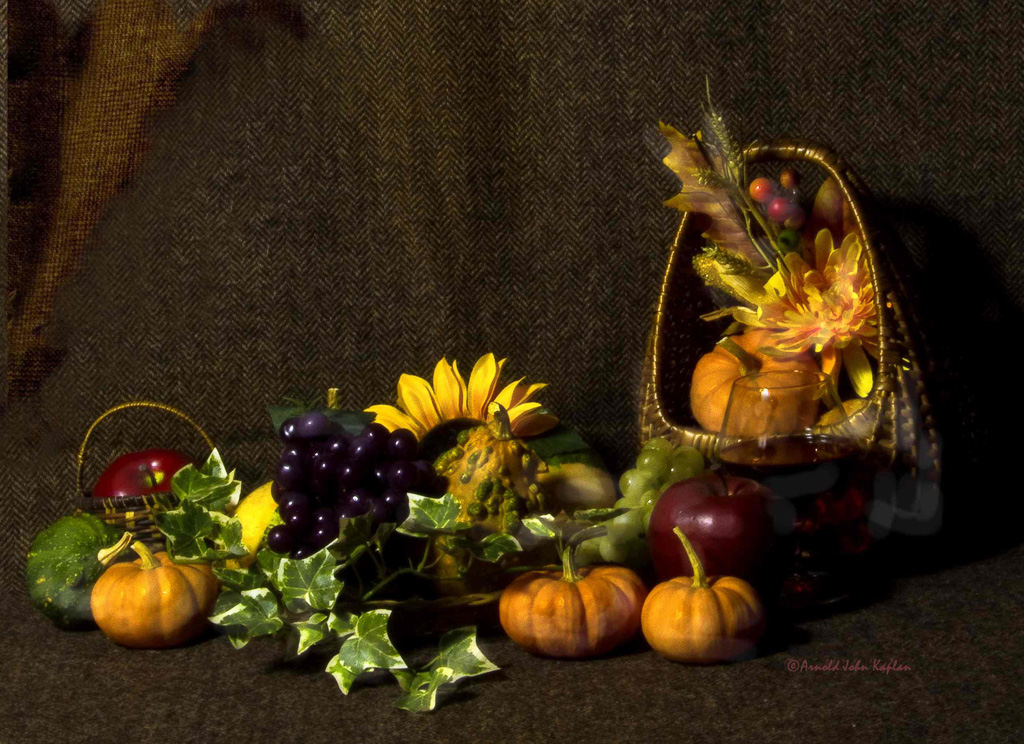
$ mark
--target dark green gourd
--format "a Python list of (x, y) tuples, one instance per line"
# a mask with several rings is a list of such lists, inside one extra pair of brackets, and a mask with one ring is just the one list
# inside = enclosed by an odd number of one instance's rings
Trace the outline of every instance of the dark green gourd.
[(96, 556), (99, 551), (117, 542), (121, 532), (92, 515), (84, 515), (63, 517), (39, 533), (33, 542), (28, 555), (26, 570), (27, 585), (32, 605), (61, 628), (81, 628), (91, 623), (90, 596), (92, 587), (105, 568)]

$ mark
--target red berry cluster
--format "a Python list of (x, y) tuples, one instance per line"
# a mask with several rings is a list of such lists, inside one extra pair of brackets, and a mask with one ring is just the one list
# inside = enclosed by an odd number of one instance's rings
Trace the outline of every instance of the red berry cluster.
[(797, 230), (805, 223), (806, 215), (799, 203), (798, 178), (796, 171), (788, 167), (781, 174), (778, 182), (765, 177), (754, 178), (749, 185), (749, 192), (752, 199), (761, 206), (770, 220), (788, 229)]

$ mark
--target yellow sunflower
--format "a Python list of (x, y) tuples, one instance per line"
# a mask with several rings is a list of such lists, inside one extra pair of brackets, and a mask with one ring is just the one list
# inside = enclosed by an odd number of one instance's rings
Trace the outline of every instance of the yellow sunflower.
[(409, 429), (420, 439), (433, 428), (444, 422), (459, 419), (469, 419), (483, 422), (489, 420), (488, 407), (494, 401), (507, 409), (513, 434), (519, 437), (535, 436), (551, 429), (558, 423), (557, 418), (543, 410), (542, 405), (532, 399), (547, 383), (526, 384), (523, 377), (499, 390), (500, 375), (506, 360), (496, 360), (494, 354), (488, 353), (477, 360), (467, 383), (460, 373), (454, 360), (450, 365), (444, 357), (435, 366), (432, 385), (424, 378), (407, 374), (401, 375), (397, 387), (397, 406), (377, 405), (366, 408), (366, 412), (375, 414), (375, 421), (393, 431), (400, 428)]

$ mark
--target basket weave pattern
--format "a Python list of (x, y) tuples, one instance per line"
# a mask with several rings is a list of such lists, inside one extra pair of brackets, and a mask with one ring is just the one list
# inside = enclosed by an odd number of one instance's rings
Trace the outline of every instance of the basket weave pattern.
[(165, 541), (154, 520), (154, 512), (158, 509), (174, 508), (178, 499), (169, 492), (156, 495), (125, 496), (99, 499), (91, 497), (84, 487), (85, 463), (89, 441), (97, 426), (109, 416), (128, 409), (147, 408), (167, 412), (189, 424), (212, 450), (214, 445), (211, 439), (193, 419), (181, 411), (165, 404), (148, 401), (134, 401), (121, 404), (107, 410), (90, 425), (77, 452), (76, 498), (77, 506), (80, 511), (94, 514), (108, 524), (130, 532), (136, 538), (152, 549), (159, 551), (165, 550)]
[[(939, 473), (939, 447), (930, 404), (923, 385), (922, 367), (898, 292), (888, 284), (885, 272), (891, 265), (882, 258), (877, 239), (867, 225), (862, 199), (868, 192), (840, 156), (823, 146), (803, 140), (784, 139), (754, 142), (744, 150), (748, 163), (771, 161), (801, 161), (816, 164), (838, 183), (866, 249), (876, 298), (879, 353), (877, 372), (865, 407), (850, 417), (857, 430), (865, 433), (865, 443), (893, 464), (900, 463), (916, 475), (937, 481)], [(640, 396), (639, 427), (641, 444), (654, 437), (664, 437), (677, 444), (694, 446), (707, 457), (714, 448), (718, 434), (679, 422), (690, 416), (688, 407), (690, 378), (697, 361), (719, 338), (713, 326), (695, 320), (698, 314), (714, 309), (702, 282), (690, 268), (689, 259), (703, 243), (691, 213), (685, 213), (682, 218), (670, 252), (645, 353)]]

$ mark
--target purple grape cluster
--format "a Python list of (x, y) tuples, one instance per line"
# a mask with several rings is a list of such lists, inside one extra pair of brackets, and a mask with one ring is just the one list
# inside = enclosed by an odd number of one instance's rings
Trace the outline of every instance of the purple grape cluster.
[(272, 487), (283, 523), (271, 529), (266, 540), (271, 550), (300, 560), (332, 542), (339, 534), (339, 519), (371, 514), (375, 522), (402, 522), (408, 514), (408, 491), (433, 495), (444, 489), (430, 462), (417, 459), (418, 445), (415, 435), (405, 428), (390, 432), (382, 424), (370, 423), (354, 439), (322, 412), (311, 411), (284, 421), (279, 435), (284, 445)]

